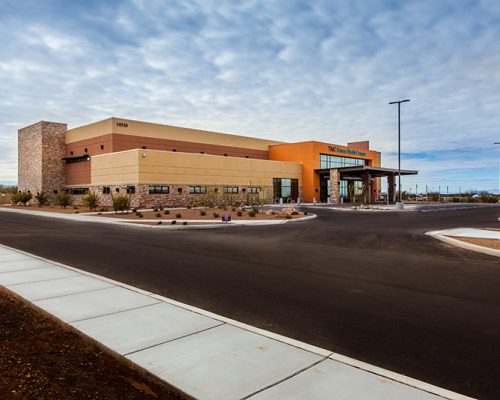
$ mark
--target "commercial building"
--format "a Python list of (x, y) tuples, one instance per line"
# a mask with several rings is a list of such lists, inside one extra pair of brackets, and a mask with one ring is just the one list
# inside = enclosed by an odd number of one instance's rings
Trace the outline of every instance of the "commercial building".
[[(100, 195), (102, 204), (110, 205), (114, 196), (125, 193), (130, 195), (133, 206), (161, 205), (165, 206), (188, 205), (207, 197), (223, 197), (233, 201), (247, 202), (258, 197), (262, 201), (311, 202), (316, 201), (337, 203), (351, 200), (355, 195), (371, 203), (380, 196), (380, 176), (388, 176), (389, 195), (393, 200), (395, 170), (381, 168), (381, 157), (379, 152), (370, 149), (367, 141), (349, 143), (345, 146), (314, 141), (291, 143), (163, 125), (118, 118), (111, 118), (69, 130), (66, 124), (43, 121), (19, 130), (19, 190), (44, 191), (53, 197), (61, 190), (69, 190), (77, 203), (87, 191), (95, 191)], [(402, 171), (403, 175), (417, 171)]]

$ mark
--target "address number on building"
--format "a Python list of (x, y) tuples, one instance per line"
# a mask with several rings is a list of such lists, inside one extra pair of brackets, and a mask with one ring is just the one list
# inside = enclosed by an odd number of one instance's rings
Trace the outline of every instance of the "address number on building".
[(121, 122), (117, 122), (116, 125), (119, 127), (123, 127), (127, 128), (128, 127), (128, 123)]

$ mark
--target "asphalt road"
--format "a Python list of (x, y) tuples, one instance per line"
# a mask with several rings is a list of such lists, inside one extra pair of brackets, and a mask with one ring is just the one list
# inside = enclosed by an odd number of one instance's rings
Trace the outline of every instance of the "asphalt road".
[(467, 395), (484, 399), (500, 399), (500, 261), (496, 258), (455, 248), (424, 235), (429, 230), (465, 226), (499, 227), (500, 207), (493, 208), (430, 212), (376, 213), (318, 210), (319, 220), (276, 226), (190, 231), (166, 231), (58, 220), (0, 212), (0, 242), (27, 251), (123, 282), (263, 328), (300, 340)]

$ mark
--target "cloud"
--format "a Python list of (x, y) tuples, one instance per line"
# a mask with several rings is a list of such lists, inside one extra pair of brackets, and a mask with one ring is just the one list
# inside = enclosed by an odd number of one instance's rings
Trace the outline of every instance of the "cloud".
[[(497, 161), (496, 152), (482, 151), (499, 139), (500, 71), (500, 9), (496, 1), (477, 2), (416, 0), (403, 2), (373, 1), (367, 2), (315, 1), (173, 1), (166, 4), (162, 1), (65, 2), (60, 0), (18, 2), (7, 0), (0, 3), (0, 161), (0, 180), (16, 178), (16, 129), (42, 119), (68, 122), (71, 127), (114, 115), (198, 128), (292, 141), (313, 139), (340, 144), (355, 140), (370, 140), (373, 147), (382, 151), (384, 163), (394, 167), (394, 152), (397, 147), (396, 108), (386, 103), (404, 97), (412, 100), (402, 106), (402, 148), (405, 153), (416, 155), (409, 164), (426, 174), (439, 173), (444, 179), (463, 164), (464, 148), (472, 148), (471, 169), (463, 173), (463, 180), (469, 182), (473, 176), (481, 178), (481, 164), (493, 169)], [(497, 184), (491, 180), (481, 181), (485, 189), (493, 189)]]

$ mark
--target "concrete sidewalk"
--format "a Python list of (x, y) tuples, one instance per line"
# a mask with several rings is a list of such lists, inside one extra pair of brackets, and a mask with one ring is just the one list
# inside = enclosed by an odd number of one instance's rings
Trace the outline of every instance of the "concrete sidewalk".
[(112, 350), (164, 380), (188, 395), (198, 399), (319, 399), (369, 399), (392, 400), (471, 399), (464, 396), (301, 342), (263, 330), (102, 277), (0, 245), (0, 284)]
[(500, 257), (500, 250), (475, 244), (469, 243), (455, 239), (458, 238), (485, 239), (496, 240), (500, 240), (500, 230), (472, 228), (454, 228), (452, 229), (448, 229), (436, 231), (432, 231), (425, 233), (428, 235), (449, 244), (469, 250), (478, 252), (498, 257)]

